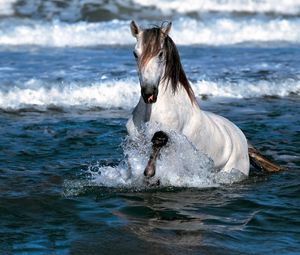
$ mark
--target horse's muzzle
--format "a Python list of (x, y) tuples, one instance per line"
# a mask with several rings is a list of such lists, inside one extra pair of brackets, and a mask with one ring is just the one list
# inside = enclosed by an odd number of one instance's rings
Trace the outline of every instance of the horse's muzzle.
[(143, 88), (141, 90), (141, 94), (145, 103), (147, 104), (151, 104), (156, 102), (158, 93), (158, 89), (156, 88), (151, 89)]

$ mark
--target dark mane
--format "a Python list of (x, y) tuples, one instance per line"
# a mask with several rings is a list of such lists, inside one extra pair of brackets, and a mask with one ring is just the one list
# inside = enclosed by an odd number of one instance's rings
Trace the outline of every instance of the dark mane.
[(184, 71), (181, 63), (179, 54), (175, 44), (172, 39), (168, 36), (163, 35), (163, 33), (160, 27), (154, 27), (149, 29), (145, 29), (143, 32), (143, 47), (144, 51), (139, 61), (142, 66), (146, 64), (150, 58), (158, 54), (161, 49), (161, 43), (163, 39), (164, 41), (163, 47), (166, 55), (166, 64), (165, 73), (162, 79), (167, 82), (168, 86), (171, 85), (173, 93), (177, 91), (179, 86), (182, 85), (186, 91), (192, 103), (195, 103), (195, 98), (194, 93), (192, 89)]
[(195, 98), (194, 93), (189, 82), (183, 69), (178, 51), (172, 39), (167, 35), (168, 36), (165, 37), (164, 48), (166, 52), (166, 64), (165, 73), (163, 79), (169, 84), (171, 84), (173, 92), (174, 93), (178, 90), (178, 86), (181, 84), (183, 86), (193, 104), (195, 102)]

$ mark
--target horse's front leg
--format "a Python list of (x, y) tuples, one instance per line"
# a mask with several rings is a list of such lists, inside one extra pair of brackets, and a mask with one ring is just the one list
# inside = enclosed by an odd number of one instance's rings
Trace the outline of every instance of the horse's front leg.
[(161, 131), (157, 131), (153, 136), (151, 140), (152, 144), (152, 150), (147, 165), (145, 169), (144, 174), (147, 177), (152, 177), (155, 175), (156, 167), (156, 162), (159, 152), (160, 151), (162, 147), (166, 145), (168, 141), (168, 136), (165, 132)]

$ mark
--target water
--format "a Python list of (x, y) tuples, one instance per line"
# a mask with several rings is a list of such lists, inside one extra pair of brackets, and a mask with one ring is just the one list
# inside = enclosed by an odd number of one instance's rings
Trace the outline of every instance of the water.
[[(189, 254), (300, 254), (300, 205), (299, 201), (300, 139), (300, 20), (300, 1), (282, 1), (280, 5), (273, 1), (201, 1), (197, 2), (165, 1), (14, 1), (0, 1), (0, 217), (0, 254)], [(225, 184), (210, 173), (211, 162), (195, 151), (188, 141), (174, 133), (173, 138), (181, 144), (174, 144), (162, 153), (158, 167), (158, 174), (162, 181), (161, 187), (147, 187), (143, 181), (142, 172), (149, 153), (149, 144), (145, 140), (138, 149), (126, 142), (126, 122), (139, 97), (139, 86), (132, 51), (134, 40), (130, 35), (129, 24), (132, 16), (145, 26), (167, 19), (173, 19), (172, 37), (178, 46), (184, 68), (191, 82), (201, 108), (227, 117), (239, 126), (254, 145), (270, 158), (289, 169), (283, 172), (269, 175), (253, 169), (249, 179), (231, 184), (235, 177)], [(137, 158), (131, 175), (124, 159), (127, 154)]]

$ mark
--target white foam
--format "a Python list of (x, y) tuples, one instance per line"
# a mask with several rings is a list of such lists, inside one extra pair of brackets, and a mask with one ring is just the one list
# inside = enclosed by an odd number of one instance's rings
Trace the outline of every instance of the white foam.
[[(203, 44), (214, 45), (227, 45), (245, 42), (272, 42), (280, 41), (296, 43), (300, 43), (300, 18), (287, 19), (283, 18), (274, 19), (260, 18), (238, 19), (225, 18), (205, 19), (201, 21), (195, 19), (185, 18), (174, 20), (171, 35), (177, 45)], [(35, 22), (29, 21), (25, 22), (9, 21), (0, 21), (0, 45), (33, 45), (55, 47), (64, 47), (68, 46), (75, 47), (81, 47), (101, 45), (126, 45), (133, 44), (135, 40), (131, 35), (129, 28), (129, 21), (123, 21), (115, 20), (107, 22), (91, 23), (84, 22), (72, 23), (64, 23), (59, 21), (49, 22)]]
[(274, 82), (270, 81), (260, 81), (251, 83), (246, 81), (239, 81), (238, 83), (224, 82), (219, 83), (211, 81), (201, 80), (196, 83), (192, 86), (194, 90), (196, 96), (207, 95), (217, 97), (240, 98), (252, 98), (266, 96), (276, 96), (283, 97), (288, 96), (291, 94), (295, 94), (300, 95), (300, 80), (288, 80), (280, 82), (278, 81)]
[(299, 27), (300, 23), (300, 19), (289, 20), (285, 19), (276, 19), (272, 20), (266, 19), (256, 19), (258, 18), (236, 20), (227, 18), (217, 18), (219, 19), (204, 20), (203, 22), (192, 19), (180, 19), (178, 23), (175, 24), (171, 35), (176, 43), (184, 45), (193, 44), (223, 45), (227, 45), (248, 42), (269, 42), (276, 41), (295, 42), (300, 42), (300, 32)]
[(47, 22), (37, 21), (33, 22), (28, 20), (27, 22), (12, 22), (12, 23), (5, 21), (0, 24), (0, 30), (3, 30), (0, 34), (0, 44), (9, 45), (33, 45), (55, 47), (59, 47), (74, 46), (72, 47), (103, 45), (130, 44), (134, 42), (129, 30), (129, 23), (124, 21), (115, 21), (95, 23), (80, 22), (76, 23), (64, 23), (59, 21)]
[(13, 5), (17, 0), (0, 0), (0, 16), (4, 15), (7, 16), (14, 14)]
[[(199, 1), (189, 0), (184, 1), (178, 0), (138, 0), (116, 1), (94, 0), (68, 0), (66, 4), (58, 6), (57, 1), (51, 0), (44, 1), (38, 0), (25, 1), (17, 0), (0, 0), (0, 15), (14, 15), (14, 7), (18, 15), (24, 15), (28, 17), (40, 17), (46, 19), (58, 18), (62, 20), (66, 20), (72, 22), (86, 18), (86, 16), (92, 19), (96, 17), (93, 11), (98, 11), (100, 15), (98, 19), (102, 18), (100, 13), (104, 11), (104, 13), (110, 12), (114, 17), (131, 18), (132, 16), (145, 17), (160, 17), (164, 15), (171, 16), (178, 13), (185, 16), (191, 13), (198, 13), (200, 17), (204, 13), (212, 12), (223, 13), (230, 13), (235, 12), (256, 14), (259, 13), (273, 13), (283, 15), (298, 15), (300, 12), (300, 0), (282, 0), (279, 2), (276, 0), (197, 0)], [(16, 2), (22, 3), (15, 7), (12, 5)]]
[(139, 86), (136, 80), (129, 79), (123, 80), (114, 80), (90, 84), (78, 84), (74, 83), (66, 84), (50, 84), (40, 80), (32, 79), (24, 83), (24, 86), (20, 87), (14, 87), (7, 91), (0, 91), (0, 107), (5, 109), (6, 108), (16, 109), (28, 106), (46, 106), (53, 105), (66, 107), (71, 106), (94, 107), (92, 106), (102, 107), (107, 109), (112, 108), (122, 108), (129, 109), (139, 100)]
[(230, 173), (223, 173), (215, 172), (213, 161), (203, 153), (199, 151), (188, 141), (186, 137), (171, 131), (167, 131), (169, 135), (169, 141), (166, 147), (160, 151), (160, 156), (157, 161), (155, 176), (146, 182), (143, 173), (148, 160), (151, 148), (151, 137), (158, 127), (147, 127), (147, 131), (144, 136), (139, 137), (134, 143), (128, 141), (124, 148), (125, 160), (115, 167), (107, 167), (97, 164), (91, 165), (88, 172), (91, 176), (89, 185), (112, 187), (140, 188), (147, 187), (148, 183), (156, 184), (158, 179), (161, 187), (169, 186), (180, 187), (195, 187), (200, 188), (215, 187), (225, 183), (231, 183), (240, 181), (247, 177), (237, 170)]
[(200, 13), (207, 12), (236, 12), (259, 13), (273, 13), (294, 15), (300, 13), (300, 0), (283, 0), (279, 2), (276, 0), (227, 0), (197, 0), (199, 1), (189, 0), (183, 1), (179, 0), (175, 0), (171, 1), (167, 0), (133, 0), (138, 4), (145, 6), (153, 6), (161, 10), (164, 14), (169, 14), (173, 12), (187, 13), (192, 12), (196, 12)]
[[(60, 83), (54, 84), (36, 79), (31, 79), (21, 85), (13, 86), (2, 91), (0, 89), (0, 108), (5, 109), (18, 109), (26, 107), (37, 106), (39, 107), (56, 106), (66, 107), (77, 106), (81, 108), (100, 107), (106, 109), (114, 108), (131, 109), (137, 104), (140, 96), (140, 87), (137, 79), (128, 78), (120, 80), (105, 80), (100, 82), (88, 84), (76, 83), (75, 82), (67, 84)], [(300, 95), (300, 81), (292, 80), (281, 82), (260, 81), (255, 83), (251, 83), (246, 81), (241, 81), (238, 83), (222, 82), (224, 81), (217, 82), (202, 80), (192, 84), (192, 86), (196, 96), (208, 95), (214, 97), (243, 98), (249, 98), (265, 96), (278, 96), (282, 97), (287, 96), (292, 93)]]

